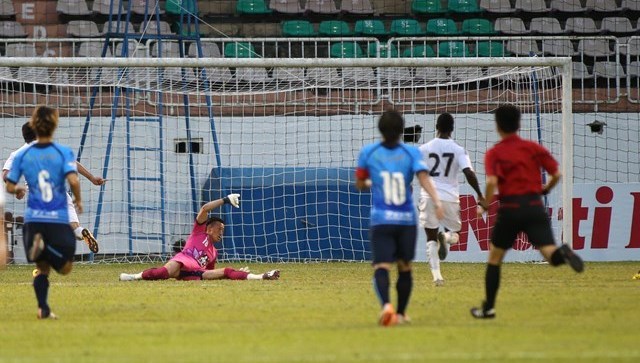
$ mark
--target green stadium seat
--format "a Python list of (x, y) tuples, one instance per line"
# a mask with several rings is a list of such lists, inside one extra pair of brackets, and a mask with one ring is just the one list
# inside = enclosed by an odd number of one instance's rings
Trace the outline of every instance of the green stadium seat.
[(354, 32), (356, 35), (373, 36), (385, 36), (390, 34), (385, 30), (384, 23), (380, 20), (358, 20), (355, 24)]
[(441, 14), (446, 13), (446, 9), (442, 7), (440, 0), (414, 0), (412, 3), (412, 12), (416, 14)]
[[(380, 58), (388, 58), (386, 57), (394, 58), (398, 58), (399, 54), (398, 50), (394, 43), (388, 47), (380, 46)], [(378, 45), (377, 43), (371, 42), (368, 47), (368, 56), (372, 58), (377, 58)]]
[[(195, 4), (196, 0), (167, 0), (165, 4), (165, 9), (166, 13), (171, 14), (180, 15), (184, 8), (186, 14), (195, 14)], [(117, 12), (117, 10), (114, 6), (114, 11)], [(115, 6), (118, 4), (114, 2)]]
[(330, 58), (360, 58), (365, 57), (361, 47), (357, 43), (353, 42), (342, 42), (336, 43), (331, 45), (330, 52)]
[(479, 13), (483, 11), (479, 6), (477, 0), (448, 0), (448, 11), (455, 13)]
[(493, 25), (491, 21), (486, 19), (468, 19), (463, 21), (462, 26), (462, 33), (470, 35), (491, 35), (496, 34), (495, 30), (493, 29)]
[(417, 20), (413, 19), (398, 19), (398, 20), (392, 20), (390, 32), (392, 35), (405, 36), (415, 36), (424, 35), (424, 32), (420, 24)]
[(430, 45), (418, 45), (407, 49), (403, 52), (402, 56), (406, 58), (417, 58), (432, 57), (436, 57), (436, 54), (433, 49)]
[(427, 34), (441, 36), (457, 35), (459, 32), (455, 22), (452, 19), (439, 18), (435, 19), (431, 19), (427, 21), (426, 32)]
[(228, 58), (251, 58), (258, 57), (252, 44), (248, 42), (234, 42), (232, 43), (227, 43), (224, 48), (224, 56)]
[(351, 36), (352, 34), (348, 24), (343, 21), (329, 20), (331, 21), (322, 21), (319, 26), (319, 34), (322, 36), (334, 37)]
[(257, 15), (264, 14), (270, 14), (272, 11), (268, 7), (264, 0), (237, 0), (236, 11), (239, 14)]
[(509, 56), (509, 53), (505, 51), (504, 47), (502, 42), (490, 41), (482, 41), (477, 43), (475, 52), (478, 57), (498, 57)]
[(440, 43), (438, 47), (438, 57), (468, 57), (472, 56), (471, 51), (470, 53), (468, 46), (464, 42), (460, 41), (446, 41)]
[(289, 21), (284, 21), (282, 24), (282, 32), (283, 36), (288, 37), (310, 37), (318, 35), (309, 21), (303, 20), (291, 20)]

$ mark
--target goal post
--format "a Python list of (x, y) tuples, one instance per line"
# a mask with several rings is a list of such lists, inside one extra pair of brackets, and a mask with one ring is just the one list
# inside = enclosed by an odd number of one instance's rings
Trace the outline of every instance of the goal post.
[[(393, 107), (405, 114), (407, 126), (421, 126), (419, 144), (433, 138), (435, 119), (440, 112), (451, 112), (456, 119), (455, 139), (468, 150), (482, 186), (484, 182), (484, 152), (497, 141), (491, 113), (500, 103), (514, 103), (523, 109), (522, 136), (545, 144), (560, 160), (564, 178), (548, 199), (556, 240), (570, 243), (572, 230), (573, 142), (571, 58), (314, 58), (0, 58), (0, 115), (10, 141), (1, 150), (4, 156), (22, 143), (19, 128), (35, 104), (47, 103), (60, 109), (61, 120), (57, 140), (83, 150), (82, 161), (93, 173), (109, 180), (102, 189), (83, 182), (86, 212), (80, 222), (90, 229), (100, 220), (96, 233), (102, 247), (97, 260), (136, 261), (168, 257), (188, 235), (194, 218), (192, 195), (199, 204), (235, 191), (243, 194), (240, 210), (226, 206), (217, 211), (228, 223), (221, 256), (226, 259), (266, 261), (365, 260), (369, 258), (368, 224), (370, 195), (353, 190), (353, 172), (360, 147), (377, 139), (376, 118), (384, 110)], [(455, 261), (482, 261), (488, 244), (489, 229), (495, 215), (477, 221), (474, 216), (475, 198), (468, 185), (462, 184), (464, 245), (454, 246), (450, 258)], [(532, 261), (541, 259), (524, 240), (511, 259), (518, 261)], [(18, 216), (24, 209), (24, 202), (12, 201), (6, 205)], [(84, 145), (79, 145), (86, 117), (92, 118)], [(164, 189), (149, 181), (163, 173)], [(162, 245), (150, 236), (160, 231), (167, 240)], [(89, 106), (91, 91), (98, 91), (93, 109)], [(188, 116), (192, 129), (185, 132), (182, 120)], [(190, 101), (188, 111), (179, 108), (186, 96)], [(115, 93), (127, 102), (112, 103)], [(130, 192), (133, 184), (139, 185), (141, 192)], [(164, 118), (159, 130), (153, 120)], [(79, 244), (79, 251), (86, 259), (84, 247)], [(162, 219), (154, 210), (162, 207)], [(132, 213), (141, 213), (134, 222)], [(131, 156), (134, 149), (142, 152)]]

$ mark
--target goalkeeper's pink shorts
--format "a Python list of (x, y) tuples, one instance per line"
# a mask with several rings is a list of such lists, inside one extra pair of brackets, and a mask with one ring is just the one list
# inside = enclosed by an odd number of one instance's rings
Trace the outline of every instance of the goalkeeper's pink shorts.
[(181, 252), (174, 256), (171, 260), (178, 262), (182, 265), (181, 270), (184, 271), (191, 271), (189, 272), (198, 271), (205, 271), (206, 269), (200, 266), (197, 260), (190, 256)]

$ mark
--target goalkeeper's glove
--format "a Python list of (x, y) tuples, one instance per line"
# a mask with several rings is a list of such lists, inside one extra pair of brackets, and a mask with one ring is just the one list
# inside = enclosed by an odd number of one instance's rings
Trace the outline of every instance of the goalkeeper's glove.
[(239, 204), (240, 194), (230, 194), (223, 198), (224, 203), (226, 204), (230, 204), (235, 207), (238, 208), (239, 208)]

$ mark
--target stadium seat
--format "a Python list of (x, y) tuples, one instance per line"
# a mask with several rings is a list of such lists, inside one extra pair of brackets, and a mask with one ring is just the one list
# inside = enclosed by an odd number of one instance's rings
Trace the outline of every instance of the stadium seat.
[[(116, 21), (115, 20), (111, 22), (111, 33), (124, 33), (126, 32), (131, 33), (135, 33), (136, 31), (133, 24), (131, 22), (127, 23), (125, 20)], [(109, 22), (107, 21), (102, 27), (101, 35), (105, 36), (109, 29)]]
[(475, 52), (478, 57), (498, 57), (509, 56), (509, 54), (505, 51), (503, 43), (498, 41), (479, 41), (476, 46)]
[(447, 76), (446, 69), (442, 67), (420, 67), (415, 69), (415, 73), (414, 78), (426, 81), (435, 83), (439, 82), (448, 81), (449, 77)]
[(0, 37), (5, 38), (20, 38), (28, 36), (23, 27), (20, 23), (13, 21), (0, 21)]
[(546, 13), (550, 11), (545, 2), (545, 0), (516, 0), (515, 5), (515, 9), (518, 10), (529, 13)]
[(205, 79), (211, 83), (224, 83), (230, 81), (233, 77), (233, 76), (228, 68), (207, 68), (195, 74), (196, 79)]
[(577, 80), (589, 79), (593, 78), (593, 74), (592, 74), (584, 63), (580, 62), (573, 62), (572, 65), (573, 70), (572, 75), (572, 79)]
[(625, 71), (621, 64), (616, 62), (610, 61), (604, 61), (600, 62), (595, 62), (593, 69), (593, 73), (595, 77), (607, 78), (608, 79), (613, 79), (621, 77), (626, 77)]
[(495, 20), (494, 27), (495, 31), (503, 34), (514, 35), (525, 35), (531, 33), (527, 29), (522, 19), (518, 18), (500, 18)]
[(626, 11), (631, 11), (640, 12), (640, 1), (636, 0), (622, 0), (621, 7), (623, 11), (628, 12)]
[[(211, 15), (215, 16), (228, 15), (234, 14), (236, 5), (234, 1), (224, 0), (208, 0), (204, 1), (198, 1), (198, 9), (201, 14), (206, 15)], [(294, 1), (290, 0), (288, 1)]]
[(452, 67), (450, 70), (450, 74), (452, 79), (465, 82), (478, 80), (484, 76), (484, 72), (483, 72), (482, 68), (476, 67)]
[(276, 80), (291, 82), (303, 82), (305, 77), (305, 72), (304, 68), (285, 68), (279, 67), (273, 69), (272, 78)]
[(627, 75), (637, 78), (640, 76), (640, 62), (638, 61), (634, 61), (627, 64)]
[(92, 21), (84, 20), (72, 20), (67, 25), (66, 32), (67, 36), (76, 37), (97, 37), (101, 36), (101, 34), (96, 23)]
[(489, 20), (485, 19), (468, 19), (463, 21), (462, 26), (462, 33), (470, 35), (491, 35), (496, 33), (493, 28), (493, 24)]
[(578, 52), (587, 56), (594, 57), (606, 57), (614, 55), (615, 53), (610, 47), (609, 40), (605, 39), (581, 39), (578, 44)]
[(485, 11), (489, 13), (498, 14), (509, 14), (515, 12), (515, 8), (512, 8), (509, 0), (480, 0), (479, 7)]
[(354, 31), (355, 35), (370, 36), (384, 36), (389, 35), (385, 28), (384, 23), (380, 20), (358, 20), (355, 25)]
[(165, 10), (167, 14), (180, 15), (184, 10), (184, 14), (192, 14), (196, 15), (196, 1), (178, 0), (166, 0), (165, 5)]
[(62, 14), (76, 16), (91, 15), (92, 13), (88, 8), (87, 3), (83, 0), (58, 0), (56, 7), (56, 11)]
[(455, 13), (479, 13), (483, 11), (478, 5), (477, 0), (448, 0), (447, 8), (450, 12)]
[(159, 7), (158, 0), (129, 0), (131, 8), (132, 13), (141, 15), (145, 15), (145, 9), (147, 15), (151, 16), (155, 15), (156, 6), (159, 14), (164, 14), (164, 10)]
[(576, 17), (568, 18), (565, 24), (565, 30), (567, 33), (582, 34), (594, 34), (599, 32), (595, 24), (595, 22), (592, 18)]
[(636, 57), (640, 56), (640, 38), (633, 38), (628, 40), (627, 45), (626, 47), (620, 47), (620, 52), (625, 55), (627, 55), (627, 54), (631, 56)]
[(443, 7), (440, 0), (413, 0), (412, 5), (412, 12), (416, 14), (428, 14), (432, 15), (437, 14), (443, 14), (448, 11)]
[(395, 44), (391, 44), (387, 47), (383, 45), (379, 47), (377, 43), (371, 41), (368, 46), (368, 57), (374, 58), (378, 57), (378, 49), (379, 51), (379, 58), (395, 58), (399, 56), (399, 52)]
[(585, 8), (592, 11), (606, 13), (611, 13), (618, 12), (623, 9), (618, 7), (615, 0), (586, 0)]
[(578, 55), (578, 52), (575, 51), (573, 44), (570, 40), (566, 39), (543, 39), (542, 42), (542, 49), (541, 49), (544, 54), (555, 56), (571, 56)]
[(562, 13), (578, 13), (585, 12), (587, 9), (583, 7), (580, 0), (552, 0), (550, 6), (551, 9)]
[(563, 34), (564, 32), (558, 20), (559, 19), (548, 17), (533, 18), (530, 23), (530, 32), (534, 34), (541, 34), (548, 35)]
[(409, 58), (419, 58), (432, 57), (436, 57), (436, 54), (431, 45), (418, 45), (408, 48), (402, 53), (402, 57)]
[(426, 26), (426, 33), (430, 35), (444, 36), (455, 35), (459, 34), (459, 32), (455, 22), (451, 19), (439, 18), (428, 20)]
[[(221, 58), (222, 56), (220, 49), (216, 43), (206, 42), (201, 42), (202, 58)], [(190, 44), (188, 52), (188, 56), (194, 58), (198, 58), (198, 53), (197, 44), (194, 42)]]
[(139, 33), (149, 34), (152, 35), (156, 34), (167, 35), (174, 34), (171, 29), (170, 25), (164, 21), (159, 21), (159, 25), (155, 20), (150, 20), (146, 22), (143, 22), (140, 26)]
[(348, 24), (343, 21), (332, 20), (327, 21), (322, 21), (319, 26), (319, 34), (322, 36), (336, 37), (351, 36), (352, 34)]
[(600, 31), (603, 33), (614, 34), (619, 35), (630, 34), (635, 33), (636, 30), (633, 26), (631, 22), (628, 17), (607, 17), (602, 19)]
[(357, 43), (353, 42), (342, 42), (336, 43), (331, 45), (330, 50), (330, 58), (360, 58), (365, 57), (361, 47)]
[[(92, 4), (92, 8), (91, 8), (94, 13), (105, 15), (110, 15), (110, 6), (112, 0), (94, 0)], [(118, 12), (119, 7), (122, 0), (113, 0), (113, 13), (115, 16)], [(126, 14), (126, 7), (123, 7), (123, 14)]]
[(346, 13), (355, 14), (370, 15), (374, 13), (374, 9), (370, 0), (342, 0), (340, 10)]
[(14, 6), (13, 5), (12, 0), (0, 0), (0, 17), (10, 17), (16, 15)]
[(236, 7), (236, 11), (238, 14), (257, 15), (268, 14), (272, 12), (267, 6), (265, 0), (237, 0)]
[(5, 47), (5, 57), (37, 57), (37, 54), (35, 46), (33, 43), (29, 44), (17, 43), (8, 43)]
[(391, 24), (390, 32), (392, 35), (403, 36), (415, 36), (424, 35), (424, 32), (420, 24), (417, 20), (411, 19), (400, 19), (396, 20), (393, 20)]
[(314, 36), (317, 34), (313, 26), (309, 21), (303, 20), (292, 20), (288, 21), (284, 21), (282, 24), (282, 32), (283, 36), (288, 37), (309, 37)]
[(151, 49), (151, 56), (155, 58), (159, 57), (160, 58), (180, 58), (179, 44), (175, 42), (162, 41), (161, 46), (162, 50), (159, 54), (160, 43), (154, 43)]
[(307, 0), (305, 7), (305, 11), (320, 14), (336, 14), (340, 11), (337, 9), (333, 0)]
[(472, 56), (467, 45), (461, 41), (445, 41), (439, 43), (438, 48), (438, 57), (468, 57)]
[(304, 10), (301, 8), (299, 0), (271, 0), (269, 4), (269, 8), (273, 11), (284, 14), (302, 14)]
[(267, 82), (271, 80), (265, 68), (237, 68), (236, 71), (236, 77), (238, 80), (250, 83), (262, 83)]
[(248, 42), (234, 42), (225, 44), (224, 51), (224, 56), (228, 58), (253, 58), (258, 56), (252, 44)]
[(512, 53), (518, 55), (530, 56), (531, 53), (539, 55), (540, 51), (535, 40), (510, 40), (507, 42), (506, 49)]
[[(103, 46), (104, 46), (103, 42), (96, 41), (94, 42), (81, 42), (75, 55), (77, 57), (102, 57)], [(107, 46), (105, 57), (112, 57), (111, 49)]]
[[(129, 40), (128, 42), (127, 53), (128, 57), (142, 58), (146, 56), (146, 52), (142, 46), (138, 46), (138, 42), (134, 40)], [(125, 42), (120, 42), (116, 44), (116, 45), (113, 53), (114, 57), (122, 57), (123, 50)]]

